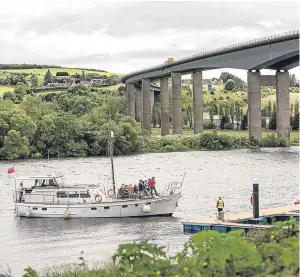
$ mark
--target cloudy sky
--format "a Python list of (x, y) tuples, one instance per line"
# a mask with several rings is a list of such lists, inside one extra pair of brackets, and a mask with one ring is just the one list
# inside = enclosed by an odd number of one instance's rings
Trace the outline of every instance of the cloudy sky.
[[(87, 0), (25, 0), (4, 0), (0, 7), (0, 63), (28, 63), (51, 64), (102, 69), (114, 72), (126, 73), (161, 63), (169, 57), (179, 58), (204, 51), (277, 33), (299, 29), (299, 5), (295, 2), (247, 2), (243, 1), (235, 2), (149, 2), (126, 2)], [(221, 71), (215, 70), (204, 73), (204, 77), (219, 76)], [(247, 72), (237, 70), (230, 71), (244, 78)], [(299, 76), (299, 67), (291, 71)]]

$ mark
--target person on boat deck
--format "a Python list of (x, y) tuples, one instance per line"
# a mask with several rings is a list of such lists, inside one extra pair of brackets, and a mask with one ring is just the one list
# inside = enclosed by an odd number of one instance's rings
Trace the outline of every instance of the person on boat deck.
[(155, 177), (151, 177), (153, 178), (148, 180), (151, 180), (148, 182), (150, 187), (151, 194), (153, 197), (153, 191), (154, 191), (156, 196), (158, 196), (156, 189), (155, 185), (156, 187)]
[(133, 191), (134, 188), (132, 184), (129, 184), (128, 189), (130, 192), (134, 192)]
[(23, 188), (24, 190), (23, 185), (23, 184), (21, 181), (19, 188), (19, 202), (21, 202), (23, 194)]
[(121, 189), (125, 189), (125, 184), (123, 182), (120, 188)]
[(148, 185), (144, 182), (143, 183), (143, 194), (146, 196), (148, 196), (148, 192), (147, 189)]
[(135, 184), (133, 190), (136, 197), (138, 195), (138, 191), (139, 191), (138, 185)]
[(143, 189), (143, 182), (144, 181), (140, 180), (138, 186), (140, 193)]
[(222, 212), (224, 207), (224, 202), (220, 196), (218, 201), (217, 202), (217, 206), (216, 204), (218, 211), (218, 212)]

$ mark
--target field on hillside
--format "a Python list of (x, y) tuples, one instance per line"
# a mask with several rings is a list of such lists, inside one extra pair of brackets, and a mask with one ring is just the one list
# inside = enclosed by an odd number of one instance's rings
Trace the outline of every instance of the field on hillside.
[[(274, 95), (268, 95), (267, 97), (263, 98), (262, 99), (262, 105), (266, 105), (269, 101), (273, 102), (276, 101), (276, 94), (272, 94)], [(291, 104), (297, 102), (295, 101), (299, 101), (300, 99), (299, 100), (300, 94), (298, 93), (290, 93), (290, 102)]]
[[(35, 68), (36, 69), (14, 69), (0, 70), (0, 75), (2, 71), (8, 72), (21, 73), (25, 73), (39, 75), (44, 76), (45, 74), (48, 70), (48, 68), (39, 69)], [(71, 75), (73, 75), (77, 73), (80, 74), (83, 70), (84, 69), (65, 68), (49, 68), (52, 74), (54, 75), (58, 72), (67, 72)], [(92, 71), (88, 70), (84, 70), (86, 74), (89, 73), (97, 73), (101, 75), (108, 75), (106, 76), (114, 75), (121, 76), (124, 74), (107, 72)]]
[(3, 93), (9, 91), (13, 91), (14, 89), (14, 87), (10, 86), (4, 86), (0, 85), (0, 97), (2, 97)]
[[(234, 92), (224, 92), (224, 85), (222, 84), (216, 84), (218, 85), (213, 85), (214, 90), (215, 88), (214, 95), (211, 95), (208, 91), (208, 87), (207, 85), (203, 85), (204, 96), (204, 101), (212, 101), (216, 98), (217, 100), (221, 100), (222, 98), (225, 100), (240, 100), (247, 99), (248, 95), (247, 96), (247, 92), (240, 91)], [(261, 100), (262, 106), (263, 107), (267, 105), (269, 101), (273, 102), (276, 101), (276, 93), (275, 89), (272, 89), (273, 94), (265, 97), (262, 96)], [(300, 94), (298, 93), (290, 93), (290, 103), (293, 104), (297, 101), (299, 101)], [(244, 112), (246, 112), (247, 108), (247, 107), (248, 106), (244, 107)], [(192, 85), (190, 85), (191, 90), (192, 89)]]

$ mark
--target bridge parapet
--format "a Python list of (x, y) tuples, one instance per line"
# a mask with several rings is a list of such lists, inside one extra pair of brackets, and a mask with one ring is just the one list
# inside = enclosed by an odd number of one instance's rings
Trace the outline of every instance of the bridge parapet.
[(256, 39), (252, 40), (223, 47), (199, 53), (185, 57), (179, 58), (180, 59), (175, 59), (173, 63), (169, 65), (167, 65), (164, 63), (154, 66), (135, 71), (132, 72), (124, 76), (121, 80), (124, 84), (130, 77), (140, 74), (145, 73), (156, 70), (162, 70), (162, 69), (177, 65), (195, 60), (202, 58), (223, 54), (230, 52), (263, 45), (266, 44), (283, 41), (296, 38), (299, 38), (299, 30), (300, 29), (286, 32), (280, 34), (276, 34)]

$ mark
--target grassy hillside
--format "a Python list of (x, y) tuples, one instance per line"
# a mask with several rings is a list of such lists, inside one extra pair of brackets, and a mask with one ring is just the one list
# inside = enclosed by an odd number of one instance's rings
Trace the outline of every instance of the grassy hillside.
[[(269, 101), (273, 102), (276, 101), (276, 97), (275, 90), (273, 95), (268, 95), (267, 97), (263, 98), (262, 99), (262, 105), (266, 105)], [(300, 100), (300, 98), (299, 100), (300, 94), (298, 93), (290, 93), (290, 101), (291, 105), (292, 103), (294, 104), (295, 102)]]
[[(23, 73), (34, 74), (44, 76), (48, 69), (49, 68), (38, 69), (40, 68), (36, 69), (14, 69), (4, 70), (0, 70), (0, 75), (2, 71), (6, 72)], [(77, 74), (75, 73), (81, 74), (82, 70), (83, 69), (65, 68), (50, 68), (51, 73), (54, 75), (58, 72), (67, 72), (71, 75)], [(89, 73), (97, 73), (101, 75), (109, 75), (107, 76), (114, 75), (121, 76), (124, 74), (107, 72), (92, 71), (88, 70), (84, 70), (86, 74)]]
[(14, 87), (12, 86), (4, 86), (0, 85), (0, 97), (2, 97), (3, 93), (9, 91), (13, 91), (14, 89)]
[[(29, 74), (26, 78), (29, 83), (32, 75), (36, 75), (38, 78), (38, 82), (39, 86), (43, 86), (44, 77), (46, 73), (48, 70), (48, 68), (35, 68), (31, 69), (8, 69), (0, 70), (0, 79), (7, 79), (5, 78), (11, 74), (9, 73), (24, 73)], [(81, 74), (83, 70), (84, 69), (66, 68), (49, 68), (54, 77), (55, 76), (57, 72), (67, 72), (71, 75), (77, 74)], [(89, 70), (84, 70), (85, 74), (92, 73), (96, 73), (102, 75), (109, 76), (114, 75), (118, 76), (122, 76), (124, 74), (117, 73), (105, 72)], [(15, 87), (11, 86), (8, 86), (0, 85), (0, 97), (2, 97), (3, 93), (7, 91), (13, 91)], [(54, 88), (53, 90), (45, 92), (45, 94), (52, 92), (57, 92), (58, 90)], [(111, 90), (118, 90), (116, 89), (120, 86), (119, 85), (113, 86), (112, 86)]]

